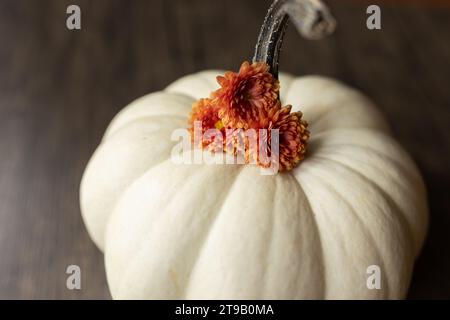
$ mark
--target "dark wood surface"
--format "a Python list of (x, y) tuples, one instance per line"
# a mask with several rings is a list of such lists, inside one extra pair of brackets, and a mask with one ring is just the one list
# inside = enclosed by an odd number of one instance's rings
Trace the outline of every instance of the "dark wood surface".
[[(113, 115), (132, 100), (149, 92), (159, 90), (182, 75), (206, 68), (236, 69), (242, 60), (250, 57), (269, 2), (260, 0), (211, 1), (125, 0), (1, 0), (0, 5), (0, 298), (51, 299), (106, 299), (110, 298), (106, 282), (102, 255), (88, 237), (81, 218), (78, 201), (78, 189), (83, 170)], [(321, 74), (338, 78), (362, 90), (374, 100), (385, 113), (398, 139), (418, 163), (428, 187), (431, 222), (427, 242), (417, 263), (409, 294), (409, 298), (450, 298), (450, 167), (450, 10), (444, 7), (382, 6), (382, 31), (370, 31), (365, 28), (366, 5), (356, 2), (333, 1), (332, 9), (339, 22), (339, 29), (333, 37), (319, 42), (309, 42), (300, 38), (291, 26), (288, 32), (282, 56), (281, 69), (298, 75)], [(82, 30), (74, 32), (65, 29), (66, 7), (70, 4), (79, 4), (82, 10)], [(66, 267), (71, 264), (80, 265), (82, 272), (82, 291), (66, 290)]]

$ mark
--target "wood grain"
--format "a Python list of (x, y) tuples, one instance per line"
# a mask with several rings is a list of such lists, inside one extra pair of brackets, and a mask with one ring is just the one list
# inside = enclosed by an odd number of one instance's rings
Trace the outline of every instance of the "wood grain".
[[(94, 0), (1, 0), (0, 6), (0, 299), (109, 299), (102, 256), (88, 237), (81, 218), (78, 202), (78, 189), (83, 170), (113, 115), (132, 100), (149, 92), (158, 90), (185, 74), (208, 68), (236, 69), (243, 59), (251, 57), (253, 47), (269, 1), (253, 0), (212, 1), (204, 0)], [(319, 42), (309, 42), (300, 38), (291, 27), (287, 33), (280, 69), (296, 74), (320, 74), (338, 78), (364, 91), (380, 106), (392, 125), (397, 138), (413, 157), (422, 171), (428, 188), (431, 223), (428, 239), (417, 263), (410, 291), (409, 298), (450, 298), (450, 249), (450, 203), (448, 194), (450, 185), (450, 67), (450, 11), (445, 8), (382, 5), (382, 31), (370, 31), (365, 28), (365, 4), (338, 1), (331, 6), (339, 22), (339, 29), (333, 37)], [(66, 8), (70, 4), (79, 4), (82, 10), (82, 31), (70, 31), (65, 28)], [(82, 272), (82, 291), (66, 290), (66, 267), (71, 264), (80, 265)]]

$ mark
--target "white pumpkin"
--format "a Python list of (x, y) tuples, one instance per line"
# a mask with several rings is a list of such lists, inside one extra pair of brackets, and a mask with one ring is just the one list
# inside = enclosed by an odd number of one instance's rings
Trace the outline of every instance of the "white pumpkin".
[[(359, 92), (331, 79), (315, 76), (295, 78), (286, 74), (280, 74), (282, 103), (293, 105), (293, 111), (301, 110), (310, 125), (310, 140), (305, 160), (294, 170), (272, 176), (261, 175), (258, 167), (247, 165), (182, 165), (173, 163), (170, 158), (172, 147), (180, 142), (170, 140), (174, 129), (186, 127), (192, 103), (218, 87), (214, 77), (221, 71), (204, 71), (178, 80), (163, 91), (150, 94), (132, 103), (115, 117), (85, 171), (81, 186), (81, 206), (83, 217), (92, 238), (105, 255), (106, 273), (112, 296), (117, 299), (353, 299), (402, 298), (406, 295), (415, 259), (423, 243), (427, 225), (427, 205), (424, 184), (414, 162), (390, 136), (388, 126), (372, 103)], [(381, 290), (367, 288), (368, 268), (371, 264), (379, 266), (381, 273)]]

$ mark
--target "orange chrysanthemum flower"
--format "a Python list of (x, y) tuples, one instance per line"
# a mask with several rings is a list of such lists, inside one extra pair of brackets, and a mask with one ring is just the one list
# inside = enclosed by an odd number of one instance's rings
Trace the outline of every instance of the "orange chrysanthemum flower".
[[(196, 121), (201, 122), (202, 132), (202, 137), (208, 129), (217, 129), (222, 130), (223, 126), (221, 125), (221, 121), (218, 115), (218, 108), (213, 104), (211, 99), (205, 99), (201, 99), (195, 102), (192, 106), (192, 110), (190, 114), (189, 121), (189, 130), (191, 134), (191, 138), (194, 139), (194, 125)], [(201, 146), (205, 147), (214, 141), (203, 138), (201, 142)]]
[[(216, 77), (221, 87), (212, 93), (210, 98), (202, 99), (193, 104), (189, 120), (189, 129), (194, 140), (194, 126), (196, 121), (200, 121), (202, 128), (202, 141), (199, 146), (215, 152), (219, 150), (234, 154), (244, 156), (246, 163), (256, 163), (264, 168), (272, 167), (275, 160), (279, 171), (292, 170), (304, 158), (309, 134), (306, 121), (302, 120), (302, 112), (291, 113), (291, 105), (282, 107), (279, 98), (279, 82), (269, 73), (269, 66), (264, 63), (252, 63), (244, 62), (238, 73), (226, 72), (224, 77)], [(220, 139), (216, 137), (205, 137), (205, 132), (209, 129), (219, 129), (221, 134)], [(278, 135), (274, 136), (274, 130), (278, 130)]]
[(306, 150), (307, 142), (309, 135), (307, 128), (308, 125), (306, 121), (302, 120), (302, 113), (298, 112), (290, 113), (291, 107), (290, 105), (283, 108), (273, 125), (273, 129), (279, 129), (279, 159), (280, 171), (290, 170), (297, 166), (304, 158)]
[[(262, 149), (266, 150), (264, 154), (260, 154), (260, 149), (257, 150), (258, 154), (255, 154), (255, 150), (250, 148), (246, 149), (246, 160), (250, 162), (256, 160), (259, 165), (263, 167), (268, 167), (272, 164), (266, 160), (269, 158), (278, 161), (280, 171), (289, 170), (293, 169), (304, 157), (306, 151), (307, 141), (309, 137), (308, 125), (306, 121), (302, 120), (302, 112), (290, 113), (292, 106), (288, 105), (282, 108), (279, 101), (266, 112), (260, 113), (259, 122), (256, 126), (260, 129), (267, 129), (263, 137), (260, 137), (258, 147), (263, 143)], [(273, 159), (272, 136), (272, 130), (278, 130), (278, 159)]]
[(279, 83), (269, 71), (269, 66), (261, 62), (256, 62), (251, 64), (244, 62), (241, 66), (238, 73), (232, 72), (226, 72), (224, 76), (218, 76), (217, 80), (221, 87), (212, 93), (211, 97), (219, 108), (219, 115), (225, 126), (235, 128), (242, 128), (246, 129), (248, 124), (251, 119), (255, 119), (258, 115), (260, 108), (268, 108), (278, 99), (279, 89)]

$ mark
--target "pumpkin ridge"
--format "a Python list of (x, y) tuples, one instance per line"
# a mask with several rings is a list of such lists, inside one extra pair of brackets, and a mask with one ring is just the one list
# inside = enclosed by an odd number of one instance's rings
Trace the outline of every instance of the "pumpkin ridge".
[(212, 91), (218, 88), (218, 85), (216, 81), (214, 80), (217, 78), (211, 79), (206, 73), (217, 72), (216, 74), (219, 74), (224, 72), (223, 70), (211, 71), (212, 70), (205, 71), (207, 70), (196, 73), (198, 76), (206, 81), (209, 85), (213, 87)]
[[(164, 90), (164, 92), (182, 94), (194, 100), (194, 101), (199, 99), (203, 96), (208, 96), (211, 91), (217, 89), (215, 85), (208, 76), (213, 72), (218, 73), (224, 72), (221, 70), (204, 70), (195, 73), (186, 75), (176, 80), (167, 86)], [(186, 83), (194, 82), (199, 80), (203, 85), (201, 89), (202, 92), (197, 91), (197, 89), (193, 91), (192, 88), (186, 88)]]
[[(368, 240), (372, 248), (376, 250), (376, 255), (378, 258), (381, 269), (385, 268), (384, 267), (384, 261), (379, 248), (372, 233), (367, 231), (371, 229), (367, 227), (365, 222), (360, 218), (356, 212), (356, 210), (349, 200), (348, 201), (338, 189), (327, 180), (322, 177), (317, 175), (313, 172), (308, 172), (308, 174), (316, 177), (315, 181), (320, 181), (321, 184), (324, 185), (324, 189), (328, 189), (328, 191), (344, 203), (346, 208), (351, 212), (356, 222), (358, 223), (361, 234), (369, 235)], [(387, 283), (388, 281), (383, 282), (386, 288), (382, 292), (383, 297), (389, 296), (389, 288)], [(351, 252), (348, 249), (344, 248), (344, 253), (345, 251), (348, 257), (352, 256)], [(338, 233), (342, 234), (342, 230)]]
[[(275, 179), (276, 187), (274, 192), (270, 194), (272, 200), (271, 202), (272, 206), (270, 217), (271, 217), (271, 221), (270, 236), (267, 237), (269, 244), (270, 242), (269, 248), (265, 253), (265, 257), (266, 263), (264, 264), (263, 277), (264, 278), (266, 277), (270, 260), (270, 253), (272, 249), (273, 245), (274, 223), (275, 219), (274, 214), (275, 210), (275, 201), (278, 188), (278, 179)], [(265, 295), (266, 291), (266, 281), (263, 281), (261, 290)]]
[[(353, 168), (349, 165), (335, 159), (331, 159), (323, 156), (317, 156), (315, 157), (324, 160), (333, 162), (353, 172), (358, 175), (368, 183), (374, 186), (377, 190), (390, 204), (398, 213), (398, 217), (401, 221), (399, 223), (400, 226), (405, 226), (405, 230), (404, 230), (407, 235), (408, 240), (407, 243), (411, 243), (416, 244), (417, 240), (413, 236), (413, 228), (409, 220), (404, 216), (406, 216), (404, 212), (393, 198), (385, 191), (382, 188), (375, 180), (372, 180), (357, 169)], [(414, 253), (417, 257), (418, 251), (418, 247), (414, 244)], [(392, 183), (397, 183), (395, 179), (392, 179)], [(358, 161), (357, 159), (353, 159), (354, 161)], [(372, 166), (373, 169), (377, 167)]]
[[(374, 148), (369, 145), (360, 145), (349, 143), (339, 143), (337, 144), (329, 145), (321, 148), (325, 148), (340, 147), (347, 147), (351, 148), (369, 150), (377, 155), (381, 158), (385, 159), (393, 164), (397, 168), (403, 172), (405, 177), (409, 178), (412, 176), (411, 182), (414, 181), (414, 184), (422, 184), (422, 179), (416, 174), (412, 170), (408, 170), (407, 166), (405, 166), (405, 161), (399, 161), (393, 157)], [(407, 162), (412, 165), (412, 161)], [(393, 142), (392, 138), (390, 142)], [(399, 152), (398, 148), (396, 151)], [(385, 136), (390, 137), (391, 136)], [(402, 155), (405, 156), (405, 154)]]
[[(138, 249), (134, 253), (128, 263), (120, 279), (118, 284), (116, 286), (116, 293), (123, 291), (123, 287), (125, 287), (125, 280), (127, 280), (129, 276), (128, 275), (135, 269), (134, 265), (137, 265), (136, 261), (140, 261), (137, 258), (141, 256), (142, 252), (145, 247), (144, 244), (147, 243), (146, 238), (152, 235), (152, 231), (155, 227), (156, 223), (154, 223), (152, 228), (148, 233), (141, 236), (138, 242), (140, 244)], [(126, 194), (131, 187), (136, 183), (143, 177), (147, 175), (149, 171), (156, 170), (156, 168), (169, 160), (167, 159), (162, 161), (155, 166), (151, 168), (146, 171), (138, 178), (133, 181), (122, 194), (122, 196)], [(166, 202), (164, 207), (170, 204)], [(200, 173), (200, 170), (195, 173)], [(116, 202), (116, 208), (118, 203)], [(162, 211), (162, 208), (158, 208)], [(159, 219), (154, 220), (158, 221)]]
[(333, 149), (337, 147), (344, 147), (353, 148), (357, 150), (363, 149), (365, 151), (369, 151), (373, 153), (380, 158), (390, 163), (394, 166), (401, 171), (403, 176), (408, 177), (407, 171), (402, 164), (392, 157), (373, 148), (369, 146), (363, 146), (352, 144), (346, 144), (340, 143), (336, 144), (327, 146), (321, 146), (321, 149), (320, 149), (322, 156), (337, 154), (344, 156), (346, 155), (338, 152), (340, 150), (328, 150)]
[[(378, 150), (368, 145), (362, 146), (364, 145), (360, 145), (345, 143), (338, 143), (340, 144), (335, 144), (327, 146), (322, 146), (320, 151), (338, 147), (345, 147), (358, 149), (362, 149), (372, 152), (379, 157), (391, 163), (397, 170), (401, 171), (403, 176), (410, 179), (412, 175), (414, 175), (411, 180), (411, 184), (423, 184), (419, 176), (416, 175), (405, 167), (405, 162), (400, 162), (393, 157)], [(340, 151), (333, 150), (332, 153), (336, 153)], [(343, 156), (347, 156), (345, 154), (339, 153)], [(328, 154), (325, 151), (324, 154)]]
[[(354, 143), (344, 143), (340, 142), (335, 144), (321, 145), (319, 149), (314, 151), (313, 159), (316, 155), (328, 158), (336, 155), (340, 155), (346, 159), (349, 155), (341, 151), (342, 147), (358, 150), (364, 150), (365, 153), (370, 152), (375, 156), (386, 162), (393, 168), (400, 173), (403, 179), (405, 179), (409, 185), (417, 186), (424, 192), (425, 188), (424, 183), (418, 172), (417, 167), (409, 156), (402, 149), (398, 147), (397, 143), (391, 136), (384, 133), (370, 129), (362, 131), (369, 131), (370, 134), (375, 134), (382, 138), (386, 138), (392, 146), (397, 155), (406, 161), (397, 161), (398, 158), (389, 153), (383, 152), (371, 145), (365, 145)], [(426, 233), (426, 228), (421, 227), (428, 224), (427, 217), (422, 215), (417, 220), (417, 215), (412, 215), (404, 214), (405, 221), (407, 221), (412, 234), (412, 239), (414, 240), (415, 256), (420, 253)], [(313, 137), (311, 144), (313, 147), (315, 143), (315, 139), (325, 139), (324, 135), (328, 135), (331, 133), (322, 133)], [(406, 192), (410, 187), (400, 184), (401, 188)], [(413, 223), (414, 219), (419, 222)], [(387, 144), (384, 140), (382, 144)], [(372, 168), (378, 168), (371, 165)], [(352, 129), (344, 129), (347, 130), (354, 130)], [(362, 160), (357, 161), (362, 162)]]
[(244, 166), (239, 166), (236, 175), (233, 180), (229, 187), (227, 188), (226, 193), (224, 191), (224, 195), (218, 209), (214, 210), (215, 214), (214, 213), (214, 218), (209, 225), (201, 243), (202, 243), (197, 252), (195, 259), (193, 259), (194, 262), (188, 273), (188, 278), (186, 279), (182, 296), (187, 297), (189, 296), (189, 294), (192, 282), (192, 276), (196, 269), (198, 261), (200, 260), (200, 256), (203, 254), (203, 250), (207, 243), (215, 223), (217, 221), (217, 217), (221, 214), (223, 207), (226, 201), (228, 195), (239, 179), (240, 174), (244, 171)]
[[(116, 287), (117, 292), (121, 292), (124, 286), (124, 282), (128, 277), (127, 275), (135, 268), (133, 268), (136, 263), (137, 258), (141, 256), (145, 248), (144, 244), (149, 242), (145, 239), (152, 236), (152, 230), (156, 227), (157, 223), (153, 223), (153, 227), (147, 234), (143, 234), (137, 242), (140, 243), (139, 248), (135, 251), (124, 272)], [(122, 194), (123, 195), (130, 189), (133, 184), (138, 182), (142, 177), (146, 176), (150, 172), (157, 169), (157, 167), (162, 165), (171, 159), (166, 159), (146, 171), (130, 185), (127, 188)], [(163, 211), (171, 203), (167, 202), (158, 210)], [(197, 170), (194, 174), (200, 175), (201, 171)], [(188, 181), (184, 181), (184, 186), (188, 186)], [(159, 219), (154, 220), (157, 222)], [(161, 218), (161, 216), (158, 217)], [(117, 202), (116, 205), (117, 207)]]
[[(391, 221), (396, 221), (395, 225), (399, 227), (403, 231), (399, 234), (405, 235), (406, 239), (402, 242), (405, 246), (406, 251), (403, 251), (406, 256), (411, 255), (415, 257), (416, 255), (416, 246), (410, 244), (415, 244), (414, 238), (412, 236), (412, 231), (411, 226), (405, 217), (404, 213), (390, 195), (385, 192), (374, 180), (372, 180), (357, 170), (348, 165), (334, 159), (317, 156), (316, 158), (319, 158), (323, 161), (331, 162), (352, 172), (365, 181), (367, 185), (374, 188), (378, 193), (387, 203), (389, 208), (393, 208), (393, 214), (388, 214), (383, 210), (379, 211)], [(407, 273), (410, 277), (412, 273), (412, 266), (408, 266), (407, 264), (403, 264), (402, 267), (408, 269)], [(341, 197), (350, 205), (352, 206), (354, 214), (357, 212), (354, 208), (350, 201), (343, 197), (341, 192)], [(408, 288), (403, 287), (403, 295), (405, 294)], [(396, 287), (398, 287), (398, 281), (394, 282)], [(387, 282), (385, 287), (389, 288), (389, 283)], [(402, 262), (406, 259), (400, 259)], [(404, 281), (400, 281), (400, 283), (405, 283)], [(392, 226), (392, 223), (388, 224)], [(380, 255), (381, 258), (384, 255)]]
[[(169, 94), (173, 94), (182, 95), (188, 98), (194, 100), (192, 101), (196, 101), (196, 99), (194, 95), (191, 95), (185, 92), (181, 91), (177, 89), (171, 89), (169, 84), (169, 86), (163, 90), (165, 91), (163, 92), (167, 92)], [(172, 82), (171, 86), (173, 84)]]
[[(105, 222), (106, 227), (105, 228), (105, 240), (110, 228), (110, 221), (112, 220), (116, 210), (122, 197), (127, 194), (130, 189), (136, 184), (145, 176), (150, 172), (154, 170), (165, 163), (171, 159), (167, 158), (157, 162), (153, 165), (148, 168), (142, 174), (137, 177), (129, 184), (125, 186), (123, 190), (116, 200), (108, 218)], [(125, 278), (126, 280), (126, 273), (121, 278), (119, 282), (116, 287), (117, 291), (121, 291), (122, 283)], [(139, 255), (138, 253), (144, 248), (141, 244), (140, 249), (136, 250), (135, 254), (133, 256), (135, 259)], [(105, 246), (104, 251), (107, 252), (107, 241), (105, 241)], [(129, 269), (132, 264), (131, 260), (127, 266)], [(142, 239), (138, 243), (142, 243), (145, 241)], [(169, 205), (168, 201), (165, 205)], [(141, 237), (143, 238), (146, 236), (145, 235)], [(105, 256), (106, 258), (106, 253)], [(108, 271), (107, 274), (108, 276)]]
[[(186, 121), (186, 118), (182, 116), (176, 115), (145, 115), (147, 116), (138, 117), (134, 119), (131, 119), (122, 125), (119, 126), (112, 131), (107, 133), (101, 143), (103, 144), (111, 139), (117, 134), (122, 131), (127, 129), (128, 126), (136, 123), (136, 122), (153, 120), (155, 121), (160, 120), (166, 118), (170, 120), (181, 121), (180, 124)], [(156, 133), (159, 133), (164, 130), (169, 130), (171, 133), (173, 130), (178, 128), (178, 125), (177, 127), (168, 129), (168, 128), (163, 127), (154, 131), (159, 131)], [(174, 141), (174, 144), (176, 144), (176, 141)], [(181, 124), (180, 127), (182, 128)]]
[(304, 196), (304, 198), (311, 214), (311, 219), (314, 225), (316, 234), (320, 249), (320, 257), (322, 276), (322, 280), (321, 284), (322, 288), (322, 295), (326, 300), (328, 295), (327, 292), (327, 286), (328, 280), (326, 266), (326, 256), (324, 252), (323, 246), (323, 242), (320, 229), (319, 224), (312, 208), (310, 200), (308, 194), (305, 190), (305, 187), (301, 183), (298, 178), (295, 174), (295, 171), (290, 171), (290, 175), (293, 179), (297, 185), (299, 190)]
[[(152, 237), (152, 229), (158, 227), (158, 223), (153, 223), (153, 228), (147, 231), (147, 233), (142, 235), (140, 240), (136, 242), (141, 244), (139, 250), (138, 248), (132, 256), (131, 261), (128, 262), (126, 270), (120, 280), (116, 287), (116, 292), (122, 292), (128, 278), (128, 274), (133, 273), (134, 267), (139, 261), (139, 256), (145, 256), (145, 244), (149, 241), (148, 239)], [(216, 217), (220, 214), (220, 210), (216, 210), (216, 208), (211, 208), (212, 217), (208, 227), (204, 227), (206, 235), (202, 240), (195, 240), (202, 244), (198, 251), (199, 254), (194, 258), (190, 259), (193, 263), (189, 271), (186, 272), (187, 276), (184, 281), (179, 281), (179, 285), (182, 290), (178, 293), (178, 297), (173, 297), (176, 299), (181, 298), (186, 296), (187, 289), (189, 285), (190, 278), (197, 262), (201, 249), (206, 242), (205, 240), (211, 229)], [(235, 172), (234, 170), (235, 177), (229, 181), (231, 181), (228, 190), (235, 184), (243, 166), (239, 166)], [(222, 199), (219, 206), (221, 208), (226, 200), (228, 193), (221, 190), (220, 198)], [(159, 211), (164, 212), (170, 203), (164, 203), (166, 204), (158, 209)], [(183, 182), (184, 188), (190, 189), (189, 179)], [(144, 173), (143, 176), (151, 173), (152, 170), (157, 170), (156, 165)], [(201, 170), (196, 170), (194, 175), (200, 175), (205, 173)], [(167, 159), (161, 163), (157, 165), (160, 166), (170, 161), (170, 159)], [(209, 174), (213, 174), (216, 169), (212, 169)], [(180, 194), (183, 194), (179, 187), (178, 189)], [(154, 221), (157, 222), (159, 218)]]
[[(123, 193), (136, 179), (132, 176), (124, 180), (124, 177), (129, 176), (131, 160), (126, 156), (129, 150), (121, 150), (119, 154), (124, 164), (120, 169), (114, 167), (115, 175), (115, 179), (119, 178), (120, 180), (115, 180), (111, 183), (100, 185), (101, 194), (97, 191), (92, 193), (92, 185), (95, 184), (98, 177), (98, 167), (107, 160), (115, 157), (117, 162), (117, 144), (124, 145), (124, 142), (130, 138), (125, 135), (121, 136), (126, 130), (130, 130), (130, 126), (126, 126), (105, 141), (102, 141), (95, 151), (87, 166), (82, 178), (80, 194), (82, 217), (87, 223), (89, 216), (94, 215), (102, 217), (102, 223), (88, 224), (88, 231), (94, 239), (98, 247), (103, 251), (104, 243), (104, 236), (110, 216), (116, 205), (118, 200)], [(174, 143), (162, 148), (166, 151), (161, 152), (160, 159), (152, 159), (151, 162), (157, 164), (168, 159)], [(139, 174), (140, 169), (133, 172), (137, 177), (141, 177), (152, 165), (146, 165)], [(99, 207), (97, 202), (105, 202), (103, 197), (107, 196), (109, 204), (103, 204)], [(133, 130), (138, 136), (142, 136), (142, 130)], [(138, 147), (133, 147), (134, 152), (141, 154)], [(155, 130), (151, 130), (151, 135), (154, 139)], [(101, 180), (105, 178), (100, 175)], [(138, 120), (132, 123), (136, 124)], [(133, 138), (137, 136), (133, 134)], [(167, 131), (168, 136), (170, 131)], [(164, 153), (168, 154), (165, 157)], [(171, 119), (171, 117), (166, 118)]]
[[(309, 75), (295, 78), (293, 85), (298, 90), (293, 90), (287, 93), (286, 97), (286, 101), (300, 101), (303, 107), (303, 111), (311, 126), (311, 130), (313, 134), (317, 134), (323, 130), (316, 131), (318, 120), (333, 111), (337, 111), (336, 115), (343, 118), (352, 119), (352, 110), (357, 110), (367, 113), (364, 118), (363, 124), (358, 124), (358, 127), (364, 128), (372, 124), (378, 131), (383, 132), (388, 131), (388, 126), (381, 113), (376, 107), (374, 103), (365, 95), (351, 87), (341, 81), (335, 80), (319, 75)], [(313, 89), (320, 96), (316, 98), (307, 93)], [(343, 128), (342, 126), (332, 127), (326, 126), (325, 131), (332, 129)], [(343, 108), (347, 108), (347, 105), (351, 109), (347, 112), (342, 112)], [(332, 101), (328, 98), (333, 95)]]
[[(174, 92), (157, 91), (134, 100), (116, 114), (110, 122), (105, 132), (104, 136), (108, 136), (109, 133), (117, 128), (121, 127), (127, 123), (130, 119), (139, 118), (148, 115), (163, 115), (186, 116), (186, 114), (190, 109), (188, 106), (194, 101), (191, 97)], [(167, 108), (163, 107), (168, 103), (172, 104), (171, 108)], [(180, 108), (186, 110), (180, 113)]]
[[(316, 152), (320, 151), (320, 150), (333, 148), (346, 146), (347, 147), (370, 150), (377, 154), (381, 157), (385, 158), (391, 162), (396, 168), (400, 168), (407, 174), (404, 176), (408, 177), (414, 175), (415, 183), (420, 183), (422, 180), (420, 176), (417, 172), (405, 172), (410, 170), (405, 169), (405, 161), (399, 161), (393, 157), (381, 151), (369, 144), (363, 144), (357, 143), (353, 140), (351, 143), (347, 142), (339, 142), (337, 143), (333, 142), (333, 143), (328, 142), (328, 144), (324, 145), (322, 144)], [(327, 140), (326, 136), (330, 135), (335, 131), (341, 131), (344, 133), (348, 132), (354, 134), (349, 131), (361, 131), (357, 133), (372, 134), (379, 135), (381, 138), (389, 140), (389, 143), (395, 145), (397, 153), (403, 157), (407, 157), (409, 163), (413, 164), (411, 159), (402, 149), (398, 148), (398, 144), (394, 141), (392, 137), (384, 132), (375, 129), (362, 127), (358, 128), (348, 127), (350, 128), (333, 128), (329, 130), (320, 132), (321, 133), (315, 133), (311, 135), (311, 144), (316, 142), (318, 140)], [(385, 144), (384, 140), (382, 143)]]
[[(361, 177), (363, 179), (369, 184), (373, 186), (376, 190), (394, 210), (392, 215), (388, 215), (388, 217), (394, 216), (398, 221), (397, 225), (401, 228), (407, 239), (404, 241), (405, 245), (414, 244), (416, 243), (412, 235), (412, 228), (409, 222), (405, 217), (404, 213), (397, 204), (391, 196), (380, 187), (377, 183), (366, 176), (362, 173), (346, 164), (339, 161), (333, 159), (329, 159), (321, 157), (316, 157), (324, 160), (333, 162), (340, 166), (341, 166)], [(410, 254), (417, 256), (417, 250), (415, 245), (413, 246), (409, 246)], [(409, 270), (409, 274), (412, 274), (412, 270)], [(404, 267), (408, 267), (406, 264)], [(405, 288), (406, 293), (407, 288)]]
[[(358, 129), (360, 128), (364, 130), (368, 128), (364, 125), (364, 124), (359, 127), (360, 126), (337, 126), (333, 127), (323, 126), (321, 130), (315, 131), (318, 130), (313, 128), (319, 127), (320, 128), (320, 124), (326, 120), (329, 118), (327, 117), (331, 117), (333, 116), (329, 109), (327, 112), (324, 112), (317, 116), (317, 118), (313, 120), (310, 120), (310, 124), (311, 130), (315, 134), (317, 134), (329, 131), (335, 129), (339, 130), (342, 129), (354, 129), (352, 128)], [(339, 108), (339, 113), (346, 113), (345, 109), (351, 108), (353, 106), (350, 106), (350, 107), (346, 105)]]

